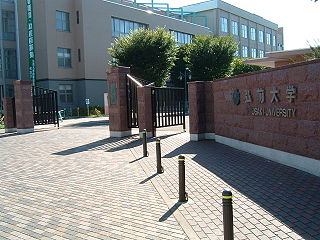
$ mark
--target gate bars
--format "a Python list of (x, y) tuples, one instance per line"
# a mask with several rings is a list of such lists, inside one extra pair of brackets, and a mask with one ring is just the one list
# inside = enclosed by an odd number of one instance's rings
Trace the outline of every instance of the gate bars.
[(185, 101), (185, 94), (183, 88), (164, 88), (154, 87), (152, 91), (153, 91), (153, 120), (155, 128), (182, 125), (184, 130), (186, 129), (185, 124), (185, 109), (184, 105)]
[(32, 88), (33, 100), (34, 125), (40, 125), (53, 124), (59, 126), (58, 109), (58, 105), (57, 92), (52, 90), (47, 89), (33, 86)]
[(138, 104), (137, 89), (138, 87), (142, 87), (143, 85), (133, 77), (131, 75), (127, 74), (127, 91), (128, 111), (128, 122), (129, 128), (137, 128), (138, 126)]

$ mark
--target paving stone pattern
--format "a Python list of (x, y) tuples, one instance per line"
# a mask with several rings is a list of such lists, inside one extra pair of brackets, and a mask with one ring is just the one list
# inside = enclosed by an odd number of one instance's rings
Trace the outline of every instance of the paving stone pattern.
[(0, 180), (1, 184), (0, 193), (0, 239), (145, 239), (187, 239), (186, 235), (174, 217), (170, 216), (167, 220), (162, 222), (158, 221), (168, 208), (150, 182), (138, 184), (147, 177), (138, 162), (128, 163), (134, 160), (133, 156), (126, 146), (127, 140), (116, 141), (107, 139), (107, 127), (95, 127), (90, 129), (64, 128), (57, 130), (44, 131), (26, 135), (12, 135), (8, 137), (0, 134)]
[[(187, 133), (177, 134), (172, 129), (160, 131), (163, 160), (164, 174), (156, 175), (155, 143), (153, 138), (148, 145), (150, 157), (142, 158), (141, 140), (137, 136), (119, 139), (108, 138), (108, 130), (105, 119), (87, 119), (63, 122), (61, 130), (44, 129), (33, 134), (21, 135), (0, 135), (0, 239), (223, 239), (221, 192), (224, 188), (230, 188), (234, 195), (234, 211), (235, 239), (266, 239), (273, 240), (304, 239), (313, 240), (320, 239), (320, 178), (211, 141), (191, 142)], [(186, 204), (178, 204), (178, 154), (186, 155), (186, 183), (189, 200)]]
[[(298, 170), (246, 153), (212, 141), (189, 142), (189, 137), (188, 133), (162, 137), (161, 144), (163, 158), (162, 160), (165, 173), (151, 178), (175, 203), (178, 198), (178, 155), (183, 154), (186, 158), (186, 186), (190, 201), (186, 204), (181, 205), (178, 209), (185, 217), (201, 239), (223, 239), (222, 206), (221, 193), (223, 189), (228, 188), (232, 190), (234, 197), (233, 201), (234, 213), (235, 239), (270, 239), (274, 240), (295, 239), (320, 239), (320, 178)], [(149, 147), (150, 157), (140, 160), (140, 164), (150, 176), (156, 171), (155, 144), (154, 140), (150, 140)], [(136, 146), (133, 151), (137, 158), (142, 154), (141, 146)]]

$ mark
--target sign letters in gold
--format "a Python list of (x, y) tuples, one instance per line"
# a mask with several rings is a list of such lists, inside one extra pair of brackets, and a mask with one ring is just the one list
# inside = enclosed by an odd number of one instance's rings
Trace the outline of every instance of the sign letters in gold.
[(296, 117), (296, 112), (297, 112), (295, 108), (269, 108), (255, 107), (252, 107), (248, 108), (248, 114), (254, 116), (266, 116), (279, 117), (288, 118), (292, 118)]

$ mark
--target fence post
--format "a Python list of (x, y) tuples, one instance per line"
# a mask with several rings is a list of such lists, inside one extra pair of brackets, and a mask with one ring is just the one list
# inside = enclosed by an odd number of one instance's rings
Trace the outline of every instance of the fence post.
[(185, 157), (181, 155), (180, 155), (178, 159), (179, 165), (179, 202), (184, 202), (188, 201), (188, 195), (185, 190)]
[(131, 128), (128, 122), (128, 111), (127, 88), (127, 76), (130, 72), (130, 68), (124, 67), (112, 67), (107, 74), (108, 90), (109, 96), (108, 101), (109, 99), (109, 121), (110, 137), (123, 137), (132, 135)]
[(157, 173), (160, 174), (164, 172), (164, 170), (161, 163), (161, 149), (160, 140), (159, 137), (156, 141), (156, 150), (157, 166)]
[(139, 87), (137, 88), (138, 100), (138, 123), (140, 132), (144, 129), (148, 130), (147, 131), (147, 137), (149, 138), (154, 137), (155, 134), (153, 114), (153, 101), (152, 92), (153, 88), (148, 86), (142, 86), (144, 87)]
[(3, 98), (4, 119), (5, 131), (7, 133), (11, 133), (16, 131), (15, 115), (14, 98)]
[(34, 124), (33, 101), (31, 81), (27, 80), (17, 80), (14, 82), (15, 100), (16, 114), (16, 118), (17, 132), (20, 133), (29, 133), (34, 132)]
[(232, 192), (229, 190), (227, 189), (222, 192), (223, 214), (223, 218), (224, 234), (224, 240), (232, 240), (234, 239), (233, 224), (233, 216), (232, 197)]

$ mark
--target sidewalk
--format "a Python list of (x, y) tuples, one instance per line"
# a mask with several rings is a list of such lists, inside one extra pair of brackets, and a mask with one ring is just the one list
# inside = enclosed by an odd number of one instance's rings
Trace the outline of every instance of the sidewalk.
[[(221, 193), (224, 188), (230, 188), (234, 196), (234, 213), (235, 239), (270, 239), (274, 240), (295, 239), (320, 239), (320, 178), (298, 170), (249, 154), (212, 141), (190, 142), (188, 133), (163, 137), (161, 143), (163, 159), (164, 174), (154, 176), (151, 180), (158, 191), (162, 193), (171, 200), (169, 207), (174, 207), (178, 198), (178, 155), (186, 155), (186, 185), (190, 200), (186, 204), (178, 205), (178, 210), (189, 223), (200, 239), (223, 239)], [(150, 142), (149, 147), (150, 157), (138, 160), (147, 175), (152, 176), (155, 172), (155, 142)], [(133, 147), (133, 152), (137, 158), (143, 153), (140, 146)]]
[[(19, 135), (0, 135), (0, 182), (0, 239), (222, 239), (222, 220), (221, 191), (225, 188), (230, 188), (234, 195), (234, 211), (235, 239), (268, 239), (274, 240), (297, 239), (320, 239), (320, 178), (211, 141), (191, 142), (187, 133), (178, 134), (177, 128), (160, 130), (163, 160), (164, 174), (156, 175), (155, 143), (152, 139), (148, 145), (150, 156), (142, 159), (142, 142), (137, 136), (119, 139), (108, 138), (107, 118), (93, 118), (95, 119), (67, 120), (60, 129), (41, 129), (33, 134)], [(178, 204), (178, 154), (186, 155), (186, 183), (189, 200), (186, 204)]]

